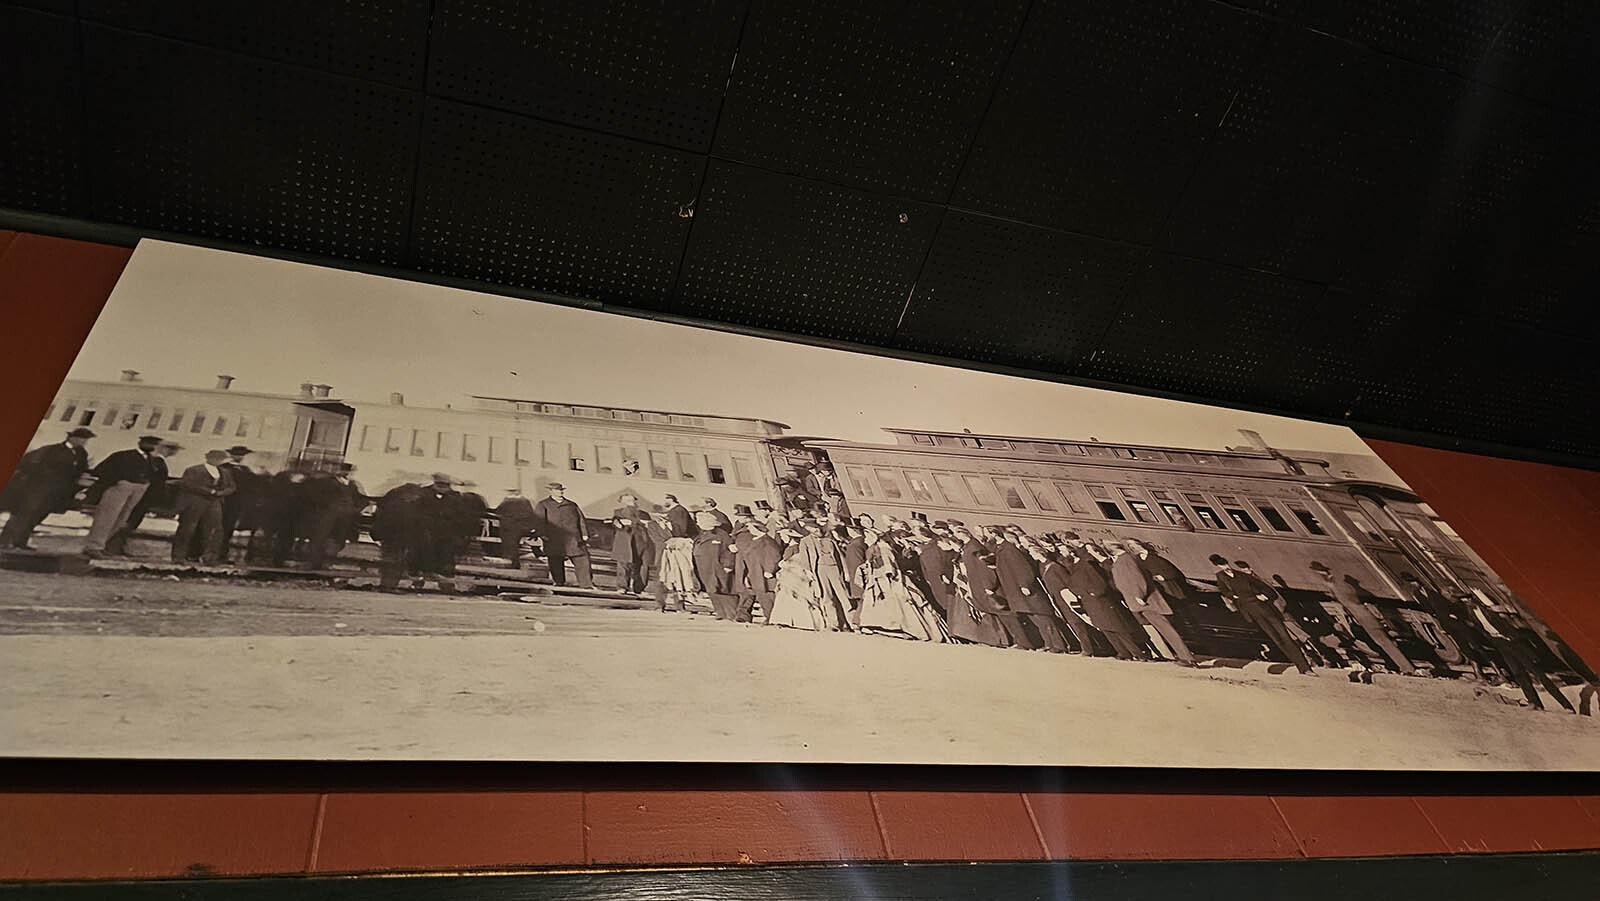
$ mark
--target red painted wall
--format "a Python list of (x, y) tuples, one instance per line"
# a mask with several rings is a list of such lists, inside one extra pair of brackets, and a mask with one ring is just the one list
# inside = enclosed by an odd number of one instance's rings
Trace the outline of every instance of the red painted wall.
[[(1020, 860), (1050, 858), (1265, 858), (1600, 848), (1600, 783), (1588, 776), (1309, 774), (853, 767), (354, 766), (350, 765), (0, 763), (0, 880), (106, 878), (612, 864), (664, 864), (858, 860)], [(1594, 603), (1591, 560), (1600, 559), (1600, 474), (1374, 441), (1374, 446), (1586, 659), (1600, 659), (1600, 604)], [(131, 253), (127, 249), (0, 231), (0, 307), (10, 328), (0, 366), (7, 402), (0, 414), (0, 472), (13, 466)]]

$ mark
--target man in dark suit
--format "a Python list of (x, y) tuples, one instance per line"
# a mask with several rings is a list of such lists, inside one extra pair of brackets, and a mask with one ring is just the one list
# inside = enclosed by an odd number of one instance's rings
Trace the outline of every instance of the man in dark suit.
[(1053, 653), (1066, 653), (1069, 647), (1055, 621), (1054, 608), (1039, 581), (1039, 576), (1032, 557), (1021, 547), (1015, 534), (1008, 530), (996, 530), (992, 533), (994, 540), (996, 573), (1000, 584), (1000, 591), (1016, 619), (1026, 628), (1030, 626), (1037, 631), (1046, 649)]
[[(226, 563), (231, 556), (233, 536), (241, 526), (241, 519), (247, 518), (245, 514), (256, 499), (256, 482), (259, 477), (244, 462), (244, 458), (254, 451), (243, 445), (236, 445), (227, 449), (228, 460), (219, 467), (228, 472), (235, 484), (235, 492), (224, 499), (222, 505), (221, 536), (222, 560)], [(243, 526), (252, 529), (257, 526), (253, 521)]]
[(733, 523), (727, 515), (718, 509), (717, 501), (711, 497), (702, 498), (702, 510), (710, 514), (715, 520), (717, 525), (731, 534), (733, 529)]
[(669, 494), (664, 497), (666, 510), (665, 514), (671, 529), (671, 537), (680, 538), (693, 538), (697, 531), (693, 516), (689, 510), (681, 504), (674, 495)]
[(1470, 611), (1478, 625), (1505, 664), (1511, 679), (1517, 683), (1532, 706), (1541, 710), (1545, 708), (1534, 687), (1535, 679), (1567, 712), (1576, 714), (1574, 707), (1562, 691), (1553, 683), (1532, 652), (1517, 639), (1518, 628), (1510, 618), (1497, 610), (1489, 598), (1480, 594), (1476, 598), (1477, 603), (1471, 605)]
[(1066, 557), (1065, 564), (1067, 568), (1066, 590), (1080, 603), (1090, 624), (1105, 637), (1116, 657), (1123, 660), (1149, 660), (1152, 656), (1140, 625), (1121, 600), (1104, 571), (1083, 543), (1073, 544), (1068, 542), (1078, 541), (1075, 534), (1069, 532), (1059, 549)]
[(1311, 666), (1285, 624), (1284, 615), (1275, 605), (1276, 591), (1257, 576), (1236, 567), (1220, 554), (1213, 554), (1208, 559), (1217, 568), (1215, 578), (1226, 607), (1257, 627), (1273, 646), (1303, 674), (1313, 673)]
[(51, 513), (65, 512), (71, 507), (80, 479), (89, 467), (85, 443), (96, 435), (89, 428), (76, 428), (68, 433), (64, 442), (40, 447), (29, 452), (22, 458), (0, 498), (0, 507), (10, 511), (10, 517), (0, 533), (0, 547), (29, 549), (28, 541), (34, 530)]
[(172, 542), (172, 558), (174, 562), (194, 562), (189, 553), (192, 541), (198, 540), (200, 549), (199, 563), (212, 566), (218, 562), (221, 552), (222, 501), (237, 490), (231, 474), (220, 467), (227, 458), (227, 453), (220, 450), (206, 452), (203, 463), (187, 468), (180, 479), (177, 504), (179, 525)]
[(638, 497), (630, 491), (624, 491), (619, 497), (619, 507), (614, 510), (611, 522), (613, 528), (612, 555), (617, 568), (617, 589), (626, 593), (643, 594), (648, 580), (648, 561), (650, 557), (651, 542), (645, 522), (649, 517), (638, 505)]
[(745, 524), (745, 531), (751, 538), (737, 556), (736, 570), (743, 576), (749, 593), (742, 597), (734, 619), (739, 622), (751, 622), (754, 605), (759, 605), (764, 615), (769, 621), (776, 590), (778, 569), (782, 559), (783, 548), (777, 540), (767, 534), (767, 530), (759, 521), (751, 520)]
[(948, 539), (950, 534), (947, 528), (930, 529), (918, 551), (918, 561), (931, 600), (941, 617), (948, 617), (954, 581), (954, 569), (956, 554), (946, 548), (941, 539)]
[(709, 511), (701, 511), (696, 516), (699, 530), (693, 540), (692, 555), (694, 571), (701, 589), (706, 593), (717, 619), (732, 621), (736, 618), (737, 601), (731, 590), (732, 575), (736, 557), (731, 536)]
[(161, 440), (148, 459), (151, 471), (147, 489), (135, 505), (123, 526), (116, 531), (106, 543), (105, 554), (115, 556), (127, 555), (127, 543), (138, 530), (143, 521), (152, 509), (163, 507), (169, 501), (169, 488), (168, 483), (170, 476), (167, 459), (181, 450), (181, 446), (169, 440)]
[(1170, 620), (1174, 612), (1165, 596), (1147, 575), (1135, 553), (1130, 552), (1126, 544), (1119, 542), (1108, 542), (1108, 547), (1113, 553), (1111, 571), (1114, 584), (1137, 620), (1154, 630), (1179, 665), (1189, 667), (1195, 665), (1194, 657), (1184, 640)]
[(165, 479), (166, 466), (154, 452), (162, 439), (154, 434), (139, 438), (136, 449), (125, 449), (109, 455), (90, 471), (96, 481), (91, 491), (96, 497), (93, 521), (82, 549), (84, 556), (94, 558), (105, 555), (109, 543), (125, 525), (149, 488), (150, 483), (158, 474)]
[(455, 481), (446, 473), (434, 473), (430, 484), (415, 496), (412, 522), (416, 531), (413, 567), (420, 577), (435, 576), (442, 591), (452, 591), (454, 586), (447, 577), (455, 575), (458, 551), (462, 546), (462, 536), (470, 528), (477, 533), (468, 521), (467, 506), (461, 494), (454, 489)]
[(1023, 628), (1019, 619), (1011, 610), (1002, 594), (993, 551), (973, 534), (969, 533), (960, 552), (974, 607), (994, 617), (1009, 643), (1026, 650), (1036, 650), (1039, 646)]
[(1470, 666), (1478, 678), (1482, 679), (1484, 674), (1483, 667), (1493, 662), (1471, 621), (1471, 613), (1429, 585), (1424, 585), (1415, 574), (1405, 573), (1402, 578), (1414, 600), (1424, 606), (1460, 651), (1463, 662)]
[(549, 496), (535, 505), (534, 513), (537, 530), (541, 536), (553, 584), (559, 586), (566, 585), (566, 563), (569, 559), (574, 565), (577, 587), (585, 589), (592, 588), (592, 579), (586, 518), (580, 507), (574, 502), (565, 498), (564, 487), (560, 482), (552, 482), (547, 487)]

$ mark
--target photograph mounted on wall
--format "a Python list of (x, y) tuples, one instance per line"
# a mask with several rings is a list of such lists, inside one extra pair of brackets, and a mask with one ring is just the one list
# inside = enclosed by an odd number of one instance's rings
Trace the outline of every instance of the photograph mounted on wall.
[(38, 430), (0, 497), (0, 756), (48, 757), (860, 763), (1337, 769), (1600, 770), (1597, 674), (1347, 427), (818, 347), (169, 243), (142, 241), (51, 404), (5, 415), (38, 418)]

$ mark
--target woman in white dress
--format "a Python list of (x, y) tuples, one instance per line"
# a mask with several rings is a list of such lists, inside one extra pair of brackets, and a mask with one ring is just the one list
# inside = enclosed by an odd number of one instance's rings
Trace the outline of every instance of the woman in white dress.
[(866, 561), (859, 569), (863, 595), (860, 611), (860, 631), (911, 639), (941, 642), (948, 640), (943, 624), (930, 603), (917, 586), (907, 579), (894, 548), (875, 529), (866, 529), (863, 534), (867, 544)]

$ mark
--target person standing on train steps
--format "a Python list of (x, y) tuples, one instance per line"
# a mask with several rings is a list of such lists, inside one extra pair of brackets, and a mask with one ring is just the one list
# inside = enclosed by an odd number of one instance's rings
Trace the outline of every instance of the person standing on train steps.
[(1426, 585), (1413, 573), (1403, 573), (1402, 579), (1413, 599), (1424, 606), (1458, 649), (1464, 663), (1470, 666), (1476, 676), (1481, 680), (1484, 676), (1483, 666), (1492, 664), (1492, 660), (1470, 619), (1471, 613), (1459, 604), (1450, 600), (1430, 585)]
[[(91, 491), (98, 496), (91, 526), (82, 549), (82, 555), (91, 558), (105, 556), (109, 542), (126, 524), (136, 506), (140, 503), (157, 471), (155, 450), (162, 440), (159, 436), (147, 435), (139, 438), (136, 448), (123, 450), (110, 454), (90, 471), (96, 481)], [(164, 479), (166, 467), (162, 464), (159, 470)]]
[(716, 499), (705, 497), (702, 501), (701, 511), (708, 513), (712, 516), (718, 527), (731, 534), (733, 530), (733, 524), (729, 517), (719, 509)]
[(645, 522), (649, 517), (639, 508), (637, 495), (630, 491), (623, 491), (619, 497), (619, 505), (614, 511), (610, 522), (613, 528), (612, 555), (617, 568), (617, 590), (637, 595), (644, 592), (649, 577), (648, 562), (651, 556), (651, 543)]
[(211, 450), (204, 455), (204, 462), (187, 468), (180, 479), (177, 506), (179, 526), (172, 540), (172, 560), (178, 563), (195, 561), (193, 549), (198, 548), (198, 561), (204, 565), (216, 565), (222, 555), (222, 502), (236, 490), (231, 473), (221, 467), (228, 457), (224, 450)]
[(566, 585), (566, 563), (570, 560), (573, 564), (578, 588), (586, 589), (593, 588), (586, 516), (576, 503), (565, 497), (564, 485), (552, 481), (547, 487), (548, 497), (540, 501), (534, 508), (536, 527), (542, 538), (553, 585), (560, 586)]
[(30, 549), (28, 542), (34, 530), (49, 514), (64, 512), (71, 507), (81, 479), (88, 468), (87, 441), (96, 436), (89, 428), (76, 428), (68, 432), (63, 442), (46, 445), (28, 452), (20, 461), (0, 497), (0, 508), (9, 511), (10, 516), (0, 534), (0, 548)]
[(1220, 554), (1213, 554), (1208, 558), (1216, 568), (1216, 583), (1228, 610), (1238, 613), (1258, 628), (1273, 646), (1303, 674), (1313, 674), (1313, 669), (1284, 623), (1283, 614), (1274, 604), (1276, 593), (1272, 588), (1252, 573), (1242, 571)]
[(1123, 542), (1109, 542), (1108, 547), (1113, 555), (1111, 570), (1114, 584), (1137, 620), (1154, 631), (1180, 666), (1195, 667), (1195, 658), (1181, 635), (1171, 621), (1174, 611), (1164, 594), (1147, 575), (1138, 557)]
[(1392, 665), (1401, 673), (1409, 675), (1417, 674), (1414, 666), (1389, 635), (1381, 621), (1361, 599), (1347, 575), (1334, 573), (1331, 568), (1319, 561), (1312, 561), (1309, 568), (1319, 576), (1328, 587), (1333, 597), (1348, 614), (1353, 622), (1367, 633), (1368, 639), (1379, 652), (1390, 660)]
[(679, 502), (675, 495), (669, 494), (664, 496), (665, 515), (671, 528), (671, 537), (678, 538), (693, 538), (697, 530), (693, 514)]

